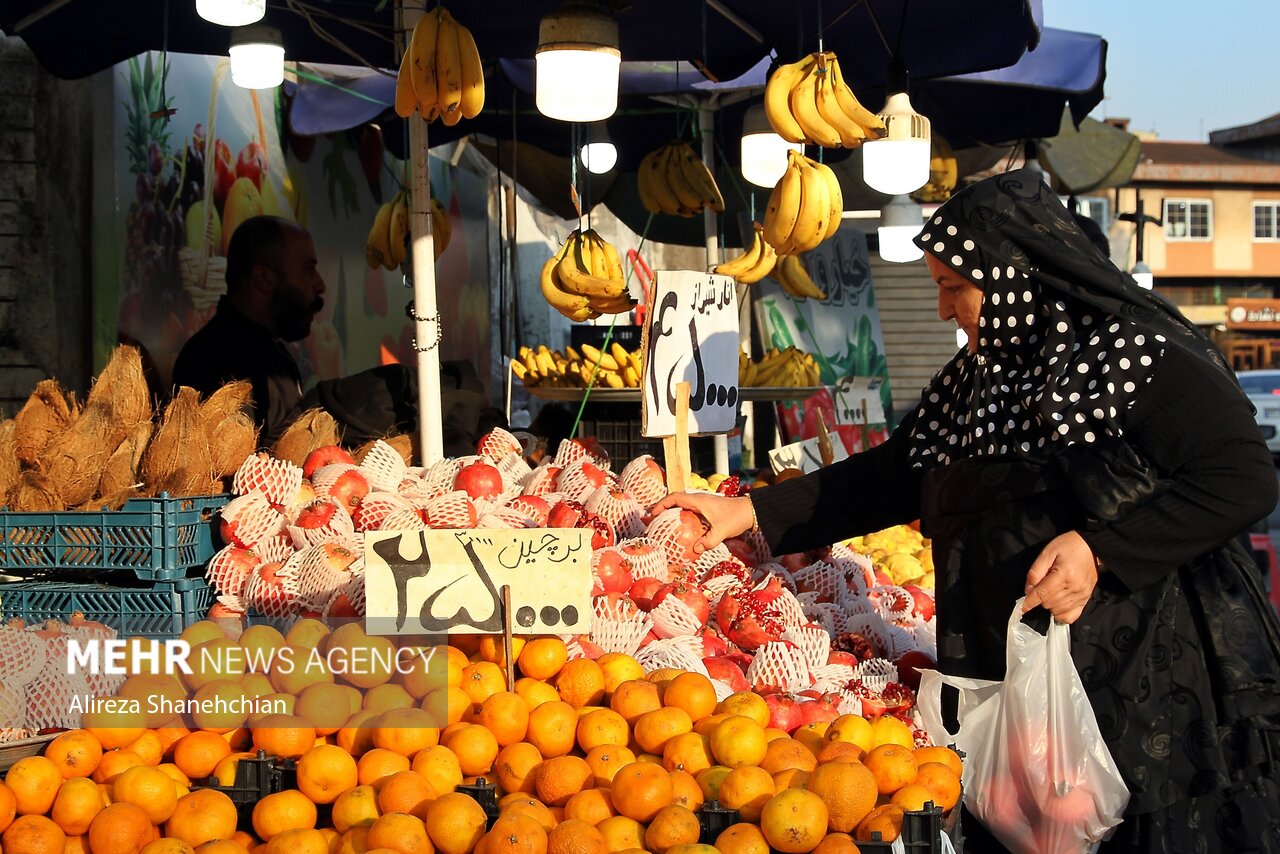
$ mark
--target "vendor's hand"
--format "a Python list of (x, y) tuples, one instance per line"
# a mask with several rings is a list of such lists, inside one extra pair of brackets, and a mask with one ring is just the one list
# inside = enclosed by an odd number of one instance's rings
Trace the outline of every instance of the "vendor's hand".
[(755, 522), (750, 497), (729, 497), (704, 493), (672, 493), (650, 508), (654, 516), (672, 507), (680, 507), (697, 513), (708, 523), (709, 529), (694, 546), (694, 552), (700, 552), (713, 548), (727, 539), (750, 529)]
[(1038, 606), (1050, 611), (1054, 619), (1062, 623), (1071, 623), (1079, 618), (1093, 591), (1098, 579), (1095, 557), (1086, 541), (1075, 530), (1054, 538), (1048, 543), (1033, 563), (1028, 573), (1023, 608), (1024, 613)]

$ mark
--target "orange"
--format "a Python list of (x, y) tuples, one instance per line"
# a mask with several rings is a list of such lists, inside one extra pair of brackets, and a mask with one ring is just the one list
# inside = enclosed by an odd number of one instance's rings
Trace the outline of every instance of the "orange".
[(167, 722), (172, 716), (173, 704), (183, 701), (187, 698), (187, 691), (180, 679), (172, 675), (151, 675), (138, 673), (128, 677), (116, 692), (116, 696), (137, 701), (144, 711), (142, 723), (149, 727), (157, 727)]
[(918, 772), (918, 767), (912, 751), (895, 743), (885, 743), (875, 747), (863, 757), (863, 764), (874, 774), (879, 794), (890, 795), (903, 786), (915, 782)]
[(62, 784), (54, 801), (50, 815), (52, 819), (67, 835), (78, 836), (86, 833), (94, 817), (103, 809), (105, 805), (96, 784), (85, 778), (73, 778)]
[(875, 776), (868, 768), (857, 762), (838, 762), (819, 766), (810, 772), (806, 788), (821, 798), (828, 809), (829, 831), (851, 833), (876, 804), (878, 793)]
[(593, 786), (609, 786), (614, 776), (621, 767), (636, 761), (635, 754), (627, 747), (617, 744), (607, 744), (594, 747), (587, 754), (585, 758), (593, 773)]
[[(245, 751), (232, 753), (220, 760), (211, 776), (217, 779), (217, 785), (224, 786), (233, 786), (236, 780), (238, 763), (241, 759), (250, 758), (257, 754)], [(182, 785), (190, 787), (190, 779)]]
[[(480, 660), (494, 663), (506, 670), (506, 658), (504, 640), (504, 636), (499, 634), (481, 635), (478, 650)], [(512, 655), (517, 662), (527, 642), (526, 638), (518, 636), (512, 636)]]
[(380, 714), (371, 710), (362, 710), (351, 715), (345, 724), (334, 735), (335, 743), (354, 756), (360, 756), (374, 748), (372, 737), (372, 723)]
[(473, 709), (472, 699), (461, 687), (451, 686), (446, 688), (439, 688), (430, 692), (423, 697), (419, 705), (422, 710), (426, 711), (432, 716), (431, 725), (442, 728), (462, 720), (464, 714)]
[(767, 737), (770, 742), (780, 739), (787, 739), (792, 737), (786, 731), (773, 727), (766, 727), (765, 731)]
[(238, 682), (228, 679), (216, 679), (202, 685), (194, 692), (193, 700), (196, 705), (190, 716), (195, 728), (218, 733), (229, 732), (243, 725), (247, 718), (247, 711), (243, 689)]
[(572, 796), (564, 806), (564, 812), (566, 819), (573, 819), (585, 821), (594, 827), (604, 820), (617, 814), (612, 805), (612, 799), (610, 789), (588, 788), (583, 790)]
[(732, 716), (727, 714), (719, 713), (714, 713), (694, 722), (694, 732), (709, 736), (720, 723)]
[(534, 771), (542, 761), (542, 757), (535, 747), (525, 742), (519, 742), (502, 748), (496, 758), (494, 768), (499, 786), (505, 793), (520, 792), (531, 794), (535, 789)]
[(326, 659), (336, 674), (345, 682), (360, 689), (369, 689), (388, 682), (392, 675), (397, 654), (396, 646), (389, 638), (367, 635), (359, 622), (349, 622), (337, 627), (326, 639)]
[(239, 843), (233, 840), (228, 839), (226, 840), (214, 840), (203, 844), (195, 849), (196, 854), (248, 854), (248, 849)]
[(245, 652), (246, 669), (251, 672), (264, 673), (275, 663), (278, 653), (286, 644), (285, 638), (276, 628), (263, 624), (247, 627), (238, 639), (238, 644)]
[(548, 844), (547, 833), (534, 819), (516, 812), (511, 812), (498, 818), (489, 832), (484, 838), (483, 847), (483, 854), (545, 854)]
[(745, 822), (739, 822), (727, 828), (715, 839), (714, 846), (723, 854), (769, 854), (769, 845), (757, 825)]
[(357, 762), (357, 784), (374, 784), (378, 780), (399, 772), (409, 770), (410, 766), (410, 759), (402, 754), (380, 748), (376, 748), (362, 754)]
[(435, 802), (426, 819), (426, 830), (438, 854), (469, 854), (486, 832), (486, 816), (479, 804), (468, 795), (452, 792), (443, 795)]
[(437, 795), (451, 792), (463, 782), (463, 775), (458, 759), (448, 748), (438, 745), (423, 749), (412, 758), (412, 770), (422, 775), (431, 785)]
[(674, 846), (669, 849), (667, 854), (720, 854), (714, 846), (705, 844), (683, 844)]
[(596, 661), (604, 675), (606, 694), (612, 694), (623, 683), (627, 681), (644, 679), (644, 670), (637, 660), (631, 656), (621, 652), (609, 652), (599, 657)]
[(539, 767), (535, 776), (535, 783), (538, 799), (549, 806), (564, 806), (573, 795), (592, 785), (593, 779), (592, 770), (585, 760), (576, 756), (563, 756), (546, 760)]
[(506, 684), (504, 672), (497, 664), (487, 661), (480, 661), (464, 667), (462, 671), (462, 681), (460, 686), (474, 704), (482, 703), (486, 698), (492, 694), (505, 690)]
[(800, 726), (792, 733), (792, 737), (801, 743), (816, 756), (826, 744), (825, 733), (830, 728), (831, 722), (825, 721), (818, 721)]
[(207, 619), (195, 622), (186, 627), (179, 635), (179, 639), (185, 641), (193, 647), (210, 640), (217, 639), (226, 639), (226, 634), (216, 622)]
[(176, 808), (177, 794), (171, 778), (159, 770), (146, 766), (135, 766), (124, 771), (112, 780), (112, 800), (116, 803), (130, 803), (140, 808), (146, 815), (151, 824), (158, 825), (169, 819)]
[(302, 647), (308, 650), (316, 648), (330, 632), (329, 627), (320, 620), (312, 618), (304, 618), (294, 623), (284, 637), (285, 642), (289, 645)]
[(673, 786), (673, 803), (681, 805), (696, 812), (699, 807), (704, 803), (704, 797), (695, 777), (687, 772), (676, 770), (668, 773)]
[(515, 692), (500, 691), (490, 695), (481, 703), (474, 722), (486, 728), (493, 734), (499, 745), (504, 747), (521, 741), (525, 738), (529, 717), (529, 708), (523, 699)]
[(810, 772), (799, 769), (790, 768), (772, 774), (775, 794), (787, 788), (806, 788)]
[(292, 644), (281, 650), (282, 656), (293, 663), (290, 668), (274, 668), (269, 675), (269, 679), (274, 689), (279, 693), (296, 697), (300, 695), (305, 688), (315, 683), (331, 683), (335, 681), (334, 676), (324, 663), (323, 655), (312, 648)]
[(209, 682), (228, 679), (236, 681), (245, 674), (246, 664), (243, 653), (238, 644), (225, 637), (214, 638), (192, 647), (188, 662), (191, 672), (182, 674), (180, 678), (190, 691), (195, 691)]
[(350, 708), (350, 686), (341, 686), (331, 683), (318, 683), (306, 687), (296, 700), (294, 713), (312, 726), (317, 735), (327, 735), (340, 729), (346, 722), (352, 713), (359, 710)]
[(668, 771), (681, 770), (694, 774), (717, 763), (713, 760), (709, 737), (694, 732), (679, 734), (667, 741), (663, 749), (663, 765)]
[(92, 820), (87, 834), (90, 850), (120, 854), (136, 854), (153, 839), (153, 826), (142, 809), (134, 804), (124, 803), (114, 803), (101, 810)]
[(537, 638), (526, 643), (518, 654), (517, 660), (520, 671), (524, 676), (543, 681), (553, 678), (561, 669), (567, 661), (567, 648), (564, 642), (558, 638)]
[(896, 791), (889, 802), (900, 807), (906, 812), (918, 812), (926, 809), (926, 803), (936, 805), (936, 799), (930, 789), (918, 783), (913, 783), (904, 786)]
[(685, 807), (676, 804), (662, 808), (654, 817), (645, 830), (645, 847), (655, 854), (663, 854), (674, 845), (696, 844), (700, 834), (700, 826), (697, 816)]
[(715, 710), (718, 713), (748, 717), (763, 727), (767, 727), (770, 720), (770, 710), (763, 697), (753, 691), (739, 691), (727, 697), (718, 704)]
[(629, 724), (633, 725), (641, 715), (663, 708), (657, 686), (640, 678), (620, 683), (610, 696), (610, 708), (620, 714)]
[(841, 833), (829, 833), (814, 850), (813, 854), (859, 854), (859, 849), (849, 834)]
[(871, 738), (873, 747), (885, 744), (896, 744), (911, 752), (915, 747), (914, 736), (911, 727), (901, 720), (890, 715), (882, 715), (871, 722)]
[(535, 798), (519, 793), (515, 793), (504, 797), (499, 803), (500, 814), (515, 812), (533, 818), (545, 831), (549, 831), (557, 825), (558, 819), (553, 813), (551, 808), (546, 806)]
[(286, 758), (299, 758), (314, 745), (316, 736), (315, 730), (308, 721), (295, 715), (269, 714), (259, 719), (255, 725), (252, 734), (254, 748), (266, 750), (268, 754)]
[(715, 690), (709, 678), (701, 674), (688, 672), (674, 678), (667, 686), (663, 696), (664, 706), (683, 709), (689, 716), (691, 720), (695, 722), (713, 713), (716, 709), (717, 702)]
[(63, 854), (67, 835), (52, 821), (44, 816), (34, 815), (19, 816), (8, 827), (0, 838), (4, 851), (17, 852), (24, 854)]
[(574, 748), (578, 718), (577, 711), (570, 705), (562, 701), (556, 701), (542, 704), (530, 712), (526, 740), (539, 750), (540, 754), (547, 759), (567, 754)]
[(733, 770), (725, 766), (715, 765), (694, 775), (705, 800), (718, 800), (720, 796), (720, 789), (725, 777)]
[(605, 687), (604, 674), (599, 664), (590, 659), (580, 658), (565, 663), (556, 676), (555, 684), (562, 700), (575, 708), (592, 705), (598, 705), (603, 701)]
[(122, 748), (140, 736), (145, 729), (141, 715), (136, 715), (126, 712), (93, 712), (82, 715), (83, 729), (90, 735), (106, 750)]
[(530, 710), (544, 703), (559, 701), (559, 693), (553, 686), (545, 682), (527, 677), (523, 677), (515, 682), (515, 691), (523, 699)]
[(576, 737), (579, 747), (587, 753), (596, 747), (606, 745), (626, 745), (630, 734), (627, 722), (620, 714), (610, 709), (602, 708), (588, 712), (579, 719), (576, 731)]
[(829, 742), (819, 750), (816, 760), (819, 765), (834, 762), (840, 762), (861, 761), (864, 754), (861, 748), (854, 744), (846, 742)]
[(726, 807), (738, 810), (741, 820), (749, 822), (758, 822), (765, 803), (774, 796), (775, 789), (772, 777), (767, 771), (755, 766), (744, 766), (732, 769), (724, 778), (719, 791), (721, 804)]
[(763, 727), (755, 721), (745, 716), (735, 715), (727, 718), (718, 725), (710, 735), (710, 747), (717, 763), (733, 768), (759, 765), (766, 755), (768, 743)]
[(332, 803), (344, 791), (358, 785), (358, 770), (356, 760), (340, 747), (326, 744), (314, 747), (305, 753), (297, 762), (297, 785), (299, 790), (316, 804)]
[(42, 815), (48, 812), (64, 779), (58, 766), (51, 760), (43, 756), (28, 756), (20, 759), (12, 765), (6, 773), (4, 781), (14, 798), (16, 811), (19, 815)]
[(377, 787), (377, 803), (380, 813), (384, 816), (391, 813), (400, 813), (412, 815), (420, 819), (426, 815), (427, 810), (437, 797), (434, 787), (419, 773), (409, 770), (397, 773), (384, 779)]
[(547, 836), (547, 854), (607, 854), (608, 850), (603, 836), (594, 825), (586, 821), (574, 819), (569, 819), (557, 825)]
[[(194, 854), (193, 848), (180, 840), (164, 839), (155, 839), (141, 849), (141, 854)], [(319, 854), (328, 854), (323, 851)]]
[(487, 773), (491, 770), (500, 750), (499, 744), (493, 733), (485, 727), (477, 724), (465, 724), (458, 730), (443, 737), (442, 743), (458, 757), (460, 767), (464, 776), (475, 776)]
[(826, 835), (828, 828), (828, 810), (820, 797), (806, 790), (792, 788), (775, 795), (764, 805), (760, 818), (760, 826), (763, 834), (771, 847), (785, 854), (804, 854), (813, 850)]
[[(246, 725), (250, 727), (259, 727), (264, 719), (271, 715), (287, 715), (292, 716), (296, 707), (296, 694), (275, 692), (258, 696), (254, 710), (247, 716)], [(305, 686), (297, 691), (305, 690)]]
[(900, 836), (904, 812), (898, 805), (886, 804), (875, 808), (867, 815), (859, 825), (854, 835), (857, 841), (872, 841), (874, 833), (880, 833), (880, 840), (884, 842), (891, 842)]
[(937, 762), (926, 762), (918, 766), (916, 783), (928, 789), (935, 804), (945, 811), (952, 809), (959, 801), (961, 793), (961, 779), (948, 764)]
[(226, 839), (237, 843), (247, 850), (251, 850), (261, 843), (252, 833), (237, 830), (231, 833)]
[(687, 671), (676, 668), (659, 668), (647, 674), (645, 678), (649, 681), (659, 685), (660, 691), (665, 689), (665, 684)]
[(353, 828), (371, 826), (381, 814), (377, 804), (377, 793), (373, 786), (359, 785), (341, 794), (333, 805), (331, 815), (332, 824), (338, 832), (344, 833)]
[[(91, 776), (92, 781), (106, 783), (125, 770), (131, 767), (145, 765), (145, 761), (139, 756), (130, 751), (115, 749), (104, 752), (102, 759)], [(218, 738), (217, 734), (207, 734), (212, 738)]]
[(833, 721), (824, 736), (829, 742), (845, 742), (857, 745), (864, 753), (874, 747), (872, 723), (857, 714), (845, 714)]
[(247, 673), (239, 679), (239, 683), (246, 697), (255, 699), (276, 693), (272, 685), (268, 676), (261, 673)]
[(660, 754), (668, 740), (683, 733), (691, 732), (693, 728), (692, 720), (686, 711), (677, 707), (669, 707), (645, 713), (633, 722), (633, 734), (635, 741), (644, 752)]
[(637, 762), (620, 769), (613, 779), (612, 792), (613, 805), (619, 815), (643, 822), (648, 822), (664, 807), (671, 804), (674, 796), (674, 789), (668, 772), (660, 766)]
[(148, 729), (123, 749), (132, 752), (142, 758), (144, 763), (149, 766), (157, 766), (162, 762), (165, 749), (165, 745), (156, 731)]
[(393, 751), (406, 756), (412, 756), (421, 750), (439, 743), (440, 731), (433, 725), (437, 722), (430, 712), (417, 708), (401, 708), (383, 712), (372, 721), (372, 738), (373, 746)]
[(198, 789), (178, 799), (174, 812), (165, 825), (165, 835), (198, 846), (213, 840), (228, 838), (235, 832), (238, 819), (235, 805), (225, 793), (210, 789)]
[(814, 754), (801, 744), (793, 739), (785, 738), (768, 742), (764, 756), (759, 764), (763, 768), (770, 773), (774, 774), (786, 769), (798, 769), (810, 772), (817, 764)]
[(84, 730), (70, 730), (59, 735), (50, 742), (45, 749), (44, 755), (55, 764), (64, 779), (76, 777), (87, 777), (92, 774), (102, 756), (102, 745), (90, 734)]
[(174, 745), (173, 756), (174, 764), (191, 779), (206, 777), (213, 773), (219, 761), (232, 752), (229, 743), (214, 733), (197, 731), (182, 737)]
[(418, 817), (397, 812), (383, 813), (368, 829), (364, 843), (369, 850), (381, 848), (401, 854), (433, 854), (434, 849), (428, 836), (424, 822)]
[(619, 852), (635, 849), (645, 850), (644, 833), (646, 828), (638, 821), (622, 815), (617, 815), (602, 821), (596, 828), (601, 834), (605, 842), (606, 848), (611, 852)]
[(288, 830), (314, 828), (317, 820), (316, 805), (298, 790), (284, 790), (266, 796), (256, 803), (252, 812), (252, 824), (256, 835), (264, 841), (269, 841), (273, 836)]
[(182, 785), (189, 788), (191, 784), (190, 778), (174, 765), (170, 763), (163, 763), (156, 766), (156, 770), (160, 771)]
[(325, 835), (316, 829), (292, 829), (281, 832), (268, 841), (263, 849), (265, 854), (328, 854), (329, 846)]
[(929, 763), (940, 763), (946, 765), (958, 778), (963, 776), (963, 763), (958, 753), (950, 748), (941, 746), (928, 746), (914, 749), (913, 753), (919, 766)]
[[(385, 683), (369, 689), (360, 698), (361, 708), (376, 710), (380, 712), (398, 708), (408, 708), (414, 706), (418, 700), (401, 686), (393, 683)], [(341, 686), (352, 691), (351, 686)]]

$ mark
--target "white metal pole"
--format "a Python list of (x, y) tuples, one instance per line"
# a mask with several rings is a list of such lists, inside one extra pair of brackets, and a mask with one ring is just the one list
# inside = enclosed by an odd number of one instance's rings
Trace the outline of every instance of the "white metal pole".
[[(714, 142), (714, 112), (705, 104), (700, 107), (698, 112), (703, 161), (714, 177), (715, 171)], [(704, 225), (708, 267), (713, 267), (721, 263), (717, 217), (717, 213), (708, 207), (704, 207)], [(716, 434), (713, 441), (714, 449), (715, 469), (716, 473), (729, 473), (729, 462), (728, 439), (725, 434)]]

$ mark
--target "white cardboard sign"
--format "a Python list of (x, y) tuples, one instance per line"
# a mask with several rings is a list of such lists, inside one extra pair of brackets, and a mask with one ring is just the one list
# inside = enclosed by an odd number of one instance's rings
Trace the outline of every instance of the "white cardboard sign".
[(656, 271), (655, 284), (644, 327), (645, 371), (642, 383), (644, 437), (663, 437), (675, 435), (676, 385), (682, 381), (690, 384), (688, 434), (697, 435), (728, 432), (735, 426), (738, 409), (738, 375), (739, 319), (735, 281), (732, 277), (691, 271)]
[(511, 586), (512, 630), (518, 634), (575, 634), (589, 631), (592, 614), (591, 531), (586, 529), (555, 529), (527, 530), (479, 529), (473, 530), (369, 531), (365, 537), (366, 631), (375, 635), (501, 633), (503, 629), (502, 586)]
[(885, 416), (881, 399), (880, 387), (883, 381), (880, 377), (863, 377), (849, 376), (842, 379), (833, 387), (832, 392), (837, 423), (855, 425), (885, 423)]
[[(818, 470), (822, 465), (820, 442), (817, 436), (770, 450), (769, 457), (772, 470), (776, 474), (787, 468), (795, 468), (807, 473)], [(839, 435), (832, 431), (830, 438), (832, 449), (832, 463), (838, 462), (848, 457), (844, 444)]]

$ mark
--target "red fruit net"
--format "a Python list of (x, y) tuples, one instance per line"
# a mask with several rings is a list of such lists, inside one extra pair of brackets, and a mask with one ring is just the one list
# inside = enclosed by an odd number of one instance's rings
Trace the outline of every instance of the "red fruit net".
[(477, 517), (475, 508), (468, 495), (464, 491), (458, 490), (443, 495), (431, 501), (427, 507), (428, 525), (432, 528), (446, 529), (455, 528), (469, 528), (473, 526)]
[(746, 678), (758, 690), (770, 688), (790, 692), (805, 690), (810, 687), (809, 668), (805, 660), (803, 652), (788, 642), (777, 641), (765, 644), (756, 653), (746, 671)]
[(409, 501), (396, 493), (379, 491), (369, 493), (356, 509), (353, 521), (356, 530), (361, 531), (379, 530), (388, 516), (399, 511), (415, 512), (415, 506)]
[(372, 490), (396, 492), (407, 473), (407, 466), (399, 453), (390, 444), (377, 439), (360, 464), (360, 468), (368, 479)]
[(641, 455), (627, 464), (621, 472), (620, 479), (622, 487), (635, 498), (638, 503), (647, 509), (667, 495), (667, 491), (664, 472), (651, 455)]
[(268, 500), (264, 494), (255, 491), (233, 499), (219, 511), (222, 522), (236, 543), (247, 548), (252, 548), (282, 531), (287, 521)]
[[(237, 596), (242, 595), (248, 576), (261, 561), (257, 558), (256, 554), (236, 546), (227, 546), (215, 553), (206, 566), (205, 577), (218, 594)], [(253, 563), (248, 559), (253, 557)]]
[(504, 459), (511, 454), (522, 455), (523, 447), (519, 440), (511, 433), (500, 427), (492, 430), (481, 438), (477, 446), (477, 453), (496, 463)]
[(243, 495), (256, 491), (262, 493), (270, 503), (279, 507), (288, 507), (292, 505), (300, 489), (303, 478), (302, 469), (292, 463), (274, 458), (265, 453), (258, 453), (247, 458), (237, 471), (233, 478), (233, 492), (239, 495)]
[(607, 484), (590, 491), (584, 501), (584, 509), (603, 518), (611, 524), (619, 536), (628, 538), (641, 536), (646, 529), (641, 517), (644, 509), (628, 494), (619, 492), (615, 494), (615, 490)]

